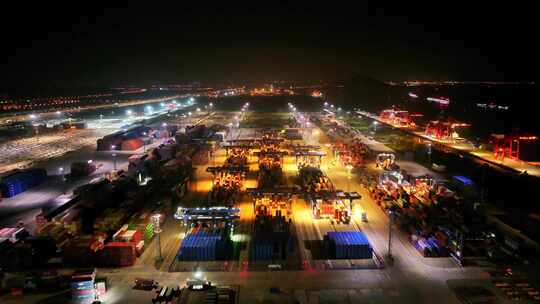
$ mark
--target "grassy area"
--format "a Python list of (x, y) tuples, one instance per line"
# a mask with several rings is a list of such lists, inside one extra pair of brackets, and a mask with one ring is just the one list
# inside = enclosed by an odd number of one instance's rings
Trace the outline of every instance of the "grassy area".
[(348, 117), (343, 119), (348, 125), (352, 127), (366, 135), (370, 134), (373, 135), (375, 140), (384, 144), (396, 151), (410, 151), (414, 149), (413, 139), (409, 136), (401, 132), (390, 128), (385, 126), (381, 126), (377, 128), (377, 132), (373, 134), (369, 127), (372, 127), (372, 120), (366, 118)]
[(371, 121), (367, 119), (361, 119), (354, 117), (348, 117), (343, 119), (348, 125), (354, 128), (363, 133), (365, 133), (369, 131), (369, 127), (371, 126)]
[(247, 119), (241, 122), (240, 127), (245, 128), (281, 128), (285, 125), (291, 124), (292, 116), (288, 113), (283, 112), (273, 113), (255, 113), (257, 112), (248, 114)]

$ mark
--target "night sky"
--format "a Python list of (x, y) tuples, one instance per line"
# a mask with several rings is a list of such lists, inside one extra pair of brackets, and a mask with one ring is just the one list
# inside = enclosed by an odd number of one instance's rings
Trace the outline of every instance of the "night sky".
[[(3, 11), (0, 21), (3, 53), (0, 57), (2, 76), (0, 88), (37, 87), (108, 86), (126, 84), (146, 85), (156, 83), (171, 83), (194, 80), (205, 81), (324, 80), (341, 80), (357, 73), (383, 80), (538, 80), (539, 56), (536, 9), (529, 7), (510, 8), (506, 6), (494, 7), (493, 2), (483, 7), (460, 6), (446, 1), (445, 6), (376, 8), (367, 6), (347, 7), (324, 7), (315, 2), (304, 7), (273, 6), (269, 1), (267, 9), (227, 8), (186, 8), (164, 5), (154, 12), (137, 4), (121, 9), (103, 9), (79, 7), (68, 12), (52, 7), (35, 7), (30, 11), (21, 7)], [(140, 16), (148, 12), (155, 16)]]

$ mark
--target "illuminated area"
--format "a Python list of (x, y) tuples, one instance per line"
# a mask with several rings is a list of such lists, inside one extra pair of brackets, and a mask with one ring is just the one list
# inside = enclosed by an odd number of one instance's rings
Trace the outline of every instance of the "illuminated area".
[(12, 10), (2, 16), (4, 51), (0, 88), (0, 304), (37, 303), (120, 304), (405, 303), (537, 303), (540, 299), (540, 209), (537, 200), (540, 183), (540, 126), (534, 106), (540, 92), (537, 77), (538, 48), (535, 43), (537, 11), (522, 4), (501, 6), (470, 3), (465, 10), (453, 4), (433, 12), (427, 6), (350, 9), (330, 3), (321, 10), (312, 5), (298, 7), (263, 4), (261, 9), (226, 6), (184, 7), (177, 16), (131, 14), (132, 6), (91, 12), (90, 8), (64, 13), (48, 4), (38, 10)]

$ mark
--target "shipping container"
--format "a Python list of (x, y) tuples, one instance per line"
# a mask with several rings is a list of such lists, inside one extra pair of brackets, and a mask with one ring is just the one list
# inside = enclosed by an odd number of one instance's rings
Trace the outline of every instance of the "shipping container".
[(136, 257), (135, 244), (131, 243), (119, 242), (112, 242), (105, 245), (104, 249), (98, 252), (98, 264), (104, 267), (112, 267), (131, 266), (135, 263)]
[(177, 256), (179, 260), (190, 261), (205, 261), (220, 260), (225, 258), (228, 247), (229, 249), (230, 241), (226, 234), (222, 230), (210, 231), (198, 230), (200, 231), (195, 231), (189, 234), (183, 239), (179, 250)]
[(87, 176), (94, 172), (97, 168), (95, 164), (94, 163), (84, 162), (75, 162), (71, 164), (70, 176), (73, 177), (78, 177)]
[(0, 180), (0, 190), (2, 197), (12, 197), (25, 191), (42, 183), (46, 180), (47, 176), (46, 170), (42, 169), (30, 169), (22, 171), (18, 170), (9, 174), (10, 175), (3, 176)]
[(325, 239), (328, 243), (327, 246), (329, 251), (328, 253), (331, 258), (340, 259), (371, 259), (373, 256), (372, 248), (367, 238), (362, 232), (354, 231), (345, 231), (343, 232), (328, 232)]
[(137, 150), (143, 146), (143, 142), (141, 139), (137, 138), (132, 138), (134, 139), (129, 139), (122, 141), (121, 146), (121, 150), (126, 151), (132, 151)]

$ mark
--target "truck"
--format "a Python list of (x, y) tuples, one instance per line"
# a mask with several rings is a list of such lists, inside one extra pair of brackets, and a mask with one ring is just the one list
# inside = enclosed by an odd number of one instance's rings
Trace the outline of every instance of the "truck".
[(73, 162), (71, 165), (71, 171), (69, 175), (70, 178), (74, 178), (87, 176), (97, 170), (97, 166), (91, 161), (86, 161), (88, 162)]

